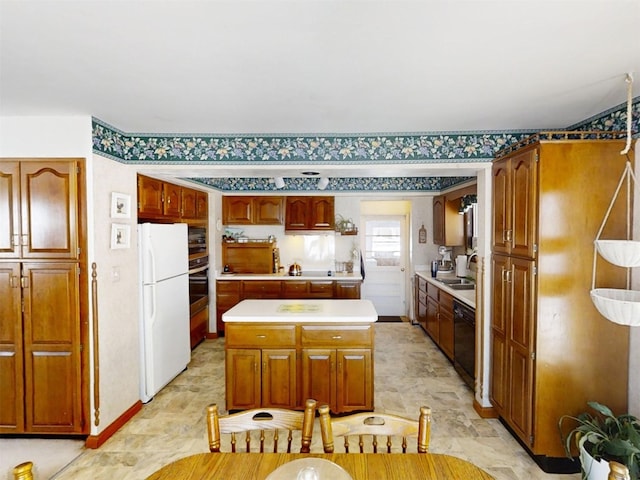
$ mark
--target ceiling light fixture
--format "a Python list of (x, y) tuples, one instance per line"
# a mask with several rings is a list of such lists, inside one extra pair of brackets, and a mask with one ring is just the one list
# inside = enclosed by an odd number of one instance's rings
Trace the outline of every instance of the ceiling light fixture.
[(326, 177), (321, 177), (319, 180), (317, 185), (318, 189), (323, 190), (325, 190), (329, 183), (329, 179)]
[(277, 189), (281, 189), (285, 187), (285, 182), (283, 178), (284, 177), (274, 177), (273, 181), (274, 181), (275, 186)]

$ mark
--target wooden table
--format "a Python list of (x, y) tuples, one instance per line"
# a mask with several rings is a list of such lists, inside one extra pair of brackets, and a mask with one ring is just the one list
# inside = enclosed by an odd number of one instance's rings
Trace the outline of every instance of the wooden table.
[(236, 453), (204, 453), (190, 456), (166, 465), (150, 476), (147, 480), (177, 479), (186, 480), (191, 479), (195, 480), (218, 479), (218, 480), (241, 479), (263, 480), (275, 469), (288, 462), (296, 459), (313, 457), (327, 459), (342, 467), (356, 480), (367, 480), (373, 478), (380, 480), (405, 480), (409, 479), (440, 480), (454, 479), (477, 480), (490, 479), (494, 478), (472, 463), (452, 456), (440, 454), (381, 454), (340, 453), (336, 454)]

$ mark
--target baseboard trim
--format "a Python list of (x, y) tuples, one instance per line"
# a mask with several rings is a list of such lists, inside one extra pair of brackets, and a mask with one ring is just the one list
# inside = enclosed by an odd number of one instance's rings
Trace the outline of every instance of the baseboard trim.
[(136, 414), (142, 409), (142, 402), (139, 400), (129, 408), (124, 413), (97, 435), (92, 435), (88, 436), (85, 442), (85, 448), (96, 449), (103, 444)]
[(473, 407), (476, 412), (482, 418), (498, 418), (499, 416), (496, 410), (493, 406), (489, 407), (484, 407), (479, 404), (474, 397)]
[(215, 339), (219, 338), (219, 336), (217, 332), (207, 332), (205, 336), (206, 339)]

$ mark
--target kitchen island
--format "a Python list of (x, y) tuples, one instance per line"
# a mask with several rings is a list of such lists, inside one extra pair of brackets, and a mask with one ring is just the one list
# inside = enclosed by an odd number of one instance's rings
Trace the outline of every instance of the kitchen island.
[(263, 300), (244, 300), (223, 314), (226, 332), (225, 343), (226, 409), (232, 411), (263, 407), (304, 409), (305, 399), (312, 398), (320, 404), (327, 403), (334, 413), (373, 410), (373, 389), (374, 340), (373, 323), (377, 321), (377, 313), (370, 300), (330, 299), (296, 300), (289, 299), (267, 299)]
[(216, 330), (219, 336), (225, 335), (225, 323), (222, 319), (223, 314), (242, 300), (251, 299), (360, 299), (360, 287), (363, 279), (361, 273), (343, 273), (328, 271), (305, 271), (300, 275), (291, 276), (283, 273), (274, 274), (220, 273), (216, 274)]

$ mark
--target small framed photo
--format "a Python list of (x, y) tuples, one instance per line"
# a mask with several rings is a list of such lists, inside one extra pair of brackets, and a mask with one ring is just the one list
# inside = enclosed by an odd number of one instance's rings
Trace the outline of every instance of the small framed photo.
[(111, 197), (111, 218), (130, 218), (131, 214), (131, 196), (123, 193), (112, 192)]
[(117, 224), (113, 223), (111, 229), (111, 249), (125, 249), (130, 248), (130, 226), (125, 224)]

